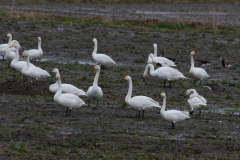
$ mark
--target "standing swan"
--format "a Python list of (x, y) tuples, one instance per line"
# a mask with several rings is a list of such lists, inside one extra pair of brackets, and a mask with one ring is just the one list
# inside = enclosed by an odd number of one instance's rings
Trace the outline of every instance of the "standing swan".
[[(16, 52), (12, 51), (10, 47), (12, 47), (10, 46), (8, 47), (7, 47), (6, 51), (5, 58), (9, 64), (9, 67), (11, 62), (16, 56)], [(15, 40), (13, 40), (12, 43), (18, 43), (16, 44), (20, 46), (19, 42)]]
[(190, 114), (191, 114), (195, 111), (193, 110), (198, 110), (199, 112), (199, 118), (201, 115), (201, 109), (207, 105), (206, 103), (207, 103), (206, 99), (200, 95), (199, 96), (195, 89), (188, 89), (186, 92), (185, 97), (189, 96), (188, 103), (190, 105), (191, 109)]
[[(12, 36), (9, 32), (6, 36), (9, 38), (8, 43), (9, 44), (1, 44), (0, 47), (0, 55), (4, 56), (3, 57), (2, 61), (3, 60), (4, 62), (4, 57), (6, 53), (7, 48), (9, 48), (12, 44), (13, 46), (12, 37)], [(13, 47), (10, 48), (11, 51), (15, 51), (16, 49)], [(21, 47), (20, 44), (19, 46)]]
[(97, 39), (95, 38), (93, 39), (94, 45), (94, 49), (92, 53), (92, 56), (95, 61), (100, 64), (103, 65), (103, 69), (104, 67), (104, 65), (107, 64), (115, 64), (117, 63), (108, 56), (104, 54), (97, 54)]
[[(12, 60), (10, 65), (12, 65), (10, 66), (19, 72), (21, 72), (21, 71), (27, 64), (27, 62), (23, 61), (19, 61), (19, 52), (20, 46), (17, 42), (18, 41), (13, 42), (12, 48), (13, 47), (17, 48), (16, 49), (16, 55), (13, 60)], [(34, 65), (30, 63), (30, 67), (34, 66), (36, 65)]]
[(174, 124), (179, 121), (186, 120), (184, 119), (190, 118), (189, 116), (189, 112), (176, 110), (171, 110), (165, 111), (166, 105), (166, 95), (164, 92), (160, 94), (163, 98), (163, 104), (161, 109), (160, 112), (161, 115), (165, 120), (170, 121), (172, 122), (172, 126), (171, 129), (174, 129)]
[(94, 79), (93, 86), (90, 86), (88, 89), (87, 94), (86, 92), (88, 99), (88, 107), (89, 105), (89, 101), (92, 100), (97, 100), (97, 103), (96, 108), (98, 105), (98, 99), (100, 99), (103, 95), (103, 93), (101, 87), (98, 86), (98, 80), (100, 73), (100, 67), (101, 66), (98, 65), (94, 66), (94, 69), (98, 70), (97, 71)]
[(203, 68), (194, 67), (194, 61), (193, 57), (195, 54), (194, 50), (193, 52), (192, 50), (190, 54), (191, 63), (191, 67), (189, 73), (190, 76), (195, 79), (200, 80), (200, 85), (202, 82), (202, 80), (207, 79), (209, 77), (210, 77), (207, 73)]
[(42, 69), (38, 67), (33, 66), (35, 67), (30, 67), (30, 58), (28, 54), (28, 53), (25, 52), (24, 55), (24, 57), (27, 57), (27, 64), (21, 71), (22, 74), (27, 77), (34, 78), (37, 80), (39, 78), (41, 78), (50, 77), (49, 73), (45, 70)]
[(157, 44), (155, 44), (157, 43), (153, 44), (154, 50), (154, 54), (150, 53), (148, 59), (147, 63), (150, 64), (155, 64), (153, 63), (161, 64), (161, 66), (166, 67), (172, 66), (176, 66), (173, 61), (170, 60), (164, 57), (157, 57)]
[(86, 105), (84, 101), (80, 98), (77, 96), (73, 94), (67, 93), (62, 93), (62, 87), (61, 82), (60, 75), (57, 75), (56, 77), (58, 85), (58, 90), (55, 94), (54, 97), (54, 101), (58, 104), (66, 108), (66, 116), (70, 116), (72, 108), (80, 108), (82, 106)]
[[(79, 89), (76, 87), (70, 84), (61, 84), (62, 86), (62, 93), (69, 93), (79, 96), (86, 96), (86, 92), (85, 92), (81, 89)], [(53, 84), (52, 83), (49, 87), (49, 89), (52, 93), (56, 93), (58, 90), (58, 86), (57, 82)], [(58, 75), (60, 75), (59, 70), (56, 68), (55, 67), (52, 71), (52, 72), (56, 73), (56, 77)]]
[(42, 38), (38, 37), (38, 49), (34, 49), (26, 50), (23, 52), (23, 54), (26, 53), (31, 57), (31, 60), (35, 62), (37, 58), (38, 59), (41, 58), (43, 56), (43, 52), (41, 46), (41, 39)]
[(159, 77), (162, 80), (164, 80), (164, 86), (162, 87), (165, 87), (166, 81), (169, 81), (169, 88), (171, 88), (171, 81), (176, 80), (182, 79), (186, 79), (186, 77), (180, 72), (176, 69), (169, 67), (163, 67), (157, 68), (154, 72), (154, 66), (152, 64), (148, 64), (146, 67), (146, 68), (143, 74), (143, 80), (145, 80), (145, 78), (148, 74), (148, 70), (150, 70), (150, 75), (153, 76)]
[(126, 103), (132, 107), (132, 108), (137, 109), (139, 110), (139, 114), (133, 117), (137, 118), (140, 117), (141, 117), (140, 113), (142, 110), (142, 117), (144, 117), (144, 110), (145, 110), (155, 107), (161, 108), (162, 107), (158, 105), (160, 104), (154, 100), (153, 99), (146, 96), (136, 96), (132, 97), (132, 80), (130, 76), (127, 76), (123, 79), (129, 81), (129, 87), (128, 92), (125, 98)]

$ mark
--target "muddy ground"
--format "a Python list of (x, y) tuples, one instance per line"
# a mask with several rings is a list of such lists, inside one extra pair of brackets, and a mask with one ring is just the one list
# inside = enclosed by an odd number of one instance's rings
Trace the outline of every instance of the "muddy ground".
[[(240, 154), (239, 135), (239, 108), (240, 104), (239, 99), (240, 90), (239, 73), (239, 54), (240, 40), (239, 36), (216, 35), (199, 33), (183, 33), (179, 32), (169, 33), (158, 31), (123, 28), (111, 28), (91, 26), (82, 26), (6, 20), (1, 19), (0, 23), (1, 37), (1, 43), (7, 43), (6, 33), (11, 33), (14, 39), (18, 40), (22, 47), (20, 53), (25, 49), (37, 48), (37, 36), (42, 37), (42, 48), (44, 52), (44, 56), (36, 65), (50, 72), (54, 67), (59, 69), (63, 83), (70, 83), (86, 91), (92, 85), (95, 74), (93, 67), (97, 64), (93, 61), (91, 54), (94, 46), (92, 39), (97, 37), (98, 43), (98, 52), (109, 55), (116, 61), (117, 65), (107, 66), (105, 70), (101, 70), (99, 81), (99, 85), (102, 89), (104, 94), (96, 108), (96, 102), (91, 101), (89, 107), (83, 107), (79, 109), (74, 109), (70, 117), (65, 117), (65, 109), (58, 105), (53, 100), (54, 94), (50, 93), (48, 89), (49, 85), (55, 82), (55, 77), (53, 73), (50, 78), (37, 81), (20, 82), (21, 74), (14, 70), (9, 68), (6, 61), (0, 61), (0, 154), (3, 159), (239, 159)], [(128, 88), (128, 82), (122, 79), (129, 74), (133, 80), (133, 95), (144, 95), (152, 98), (162, 104), (161, 92), (165, 92), (167, 96), (167, 109), (190, 110), (184, 94), (187, 89), (194, 88), (207, 99), (207, 106), (203, 109), (201, 118), (196, 112), (189, 120), (176, 123), (174, 130), (169, 130), (171, 123), (164, 120), (160, 115), (158, 109), (146, 110), (144, 118), (130, 118), (138, 112), (130, 108), (124, 103)], [(176, 59), (177, 68), (189, 79), (174, 82), (171, 89), (162, 87), (163, 83), (158, 78), (149, 76), (144, 83), (142, 77), (149, 53), (153, 52), (153, 43), (158, 44), (158, 51), (164, 51), (166, 56)], [(212, 65), (202, 66), (211, 77), (201, 85), (191, 83), (188, 73), (190, 66), (190, 48), (196, 52), (196, 57), (210, 61)], [(212, 91), (203, 87), (206, 83), (221, 83), (227, 89), (224, 91)], [(228, 72), (224, 71), (218, 59), (221, 55), (227, 56), (232, 65)], [(87, 97), (82, 98), (87, 104)]]

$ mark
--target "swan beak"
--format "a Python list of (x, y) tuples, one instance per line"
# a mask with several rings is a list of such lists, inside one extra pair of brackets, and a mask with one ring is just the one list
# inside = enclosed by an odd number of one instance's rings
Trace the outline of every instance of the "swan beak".
[(93, 69), (96, 69), (96, 67), (95, 65)]
[(185, 94), (184, 98), (188, 97), (187, 96), (187, 94)]
[(27, 56), (25, 52), (24, 57), (26, 57)]
[(128, 78), (126, 77), (123, 79), (126, 80)]
[(53, 69), (51, 72), (53, 73)]
[(5, 35), (8, 36), (8, 34)]
[(143, 76), (143, 81), (145, 81), (145, 78)]
[(156, 63), (155, 63), (156, 65), (158, 64)]
[(195, 52), (193, 52), (193, 55), (195, 55)]
[(162, 93), (159, 95), (162, 96)]
[(60, 79), (59, 78), (59, 76), (56, 76), (56, 80)]
[(10, 47), (15, 47), (13, 45)]
[(20, 47), (19, 50), (20, 52)]

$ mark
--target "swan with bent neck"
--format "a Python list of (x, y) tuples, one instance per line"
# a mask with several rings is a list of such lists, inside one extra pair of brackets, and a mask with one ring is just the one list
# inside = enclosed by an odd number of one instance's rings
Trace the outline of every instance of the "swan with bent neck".
[(131, 108), (138, 109), (139, 113), (138, 115), (134, 116), (136, 118), (141, 117), (141, 110), (142, 112), (142, 117), (144, 117), (144, 112), (145, 110), (150, 109), (154, 107), (160, 108), (162, 107), (158, 105), (160, 104), (154, 100), (153, 99), (146, 96), (136, 96), (132, 97), (132, 80), (130, 76), (127, 76), (123, 79), (129, 81), (129, 85), (128, 92), (125, 98), (125, 101)]
[(32, 58), (30, 59), (36, 61), (36, 59), (38, 59), (42, 57), (43, 56), (43, 52), (41, 46), (41, 37), (38, 37), (38, 49), (34, 49), (26, 50), (23, 52), (23, 54), (26, 53)]
[(207, 73), (203, 68), (194, 67), (194, 60), (193, 55), (194, 57), (195, 53), (194, 51), (191, 51), (190, 56), (191, 63), (191, 67), (189, 73), (190, 76), (196, 80), (200, 80), (200, 85), (202, 82), (202, 81), (210, 77)]
[(106, 64), (115, 64), (117, 63), (108, 56), (109, 55), (103, 54), (97, 54), (97, 39), (95, 38), (93, 39), (94, 45), (94, 49), (92, 53), (92, 56), (94, 60), (95, 61), (100, 64), (104, 66)]
[(180, 72), (176, 69), (175, 68), (167, 67), (162, 67), (158, 68), (155, 70), (154, 71), (154, 66), (152, 64), (148, 64), (145, 69), (144, 73), (143, 74), (143, 80), (145, 81), (146, 76), (147, 77), (149, 69), (150, 71), (150, 75), (153, 76), (157, 77), (164, 81), (164, 86), (162, 87), (165, 87), (166, 81), (169, 81), (169, 88), (171, 88), (171, 81), (182, 79), (186, 79), (186, 77)]
[(163, 97), (163, 104), (161, 109), (160, 112), (161, 115), (165, 120), (170, 121), (172, 122), (172, 126), (171, 129), (174, 129), (174, 125), (176, 122), (184, 120), (190, 118), (189, 116), (189, 112), (185, 111), (173, 110), (169, 110), (165, 111), (166, 105), (166, 94), (163, 92), (159, 95)]
[(97, 102), (96, 107), (98, 106), (98, 102), (101, 97), (103, 96), (103, 93), (101, 87), (98, 86), (98, 80), (100, 73), (100, 67), (101, 66), (98, 65), (94, 66), (94, 69), (98, 70), (97, 71), (94, 79), (93, 86), (91, 86), (89, 87), (87, 92), (86, 94), (88, 98), (88, 107), (89, 105), (90, 100), (96, 100)]
[[(70, 84), (61, 84), (62, 88), (62, 93), (69, 93), (79, 96), (86, 96), (86, 92), (83, 91), (83, 90), (76, 87)], [(53, 84), (52, 83), (49, 87), (49, 89), (52, 93), (56, 93), (58, 90), (58, 86), (57, 82)], [(53, 72), (57, 75), (55, 76), (60, 75), (59, 70), (56, 68), (55, 68), (51, 71)]]
[(56, 77), (58, 86), (58, 90), (55, 94), (54, 96), (54, 100), (57, 104), (61, 105), (61, 106), (66, 108), (66, 116), (70, 116), (72, 108), (79, 108), (86, 105), (84, 101), (82, 99), (75, 95), (70, 93), (62, 93), (62, 87), (61, 82), (60, 75), (59, 73)]
[(199, 112), (199, 117), (201, 116), (201, 112), (202, 108), (206, 106), (208, 104), (206, 104), (207, 102), (205, 98), (198, 94), (196, 90), (194, 89), (188, 89), (185, 94), (185, 97), (188, 97), (189, 95), (188, 103), (191, 108), (190, 114), (193, 114), (194, 110), (200, 111)]

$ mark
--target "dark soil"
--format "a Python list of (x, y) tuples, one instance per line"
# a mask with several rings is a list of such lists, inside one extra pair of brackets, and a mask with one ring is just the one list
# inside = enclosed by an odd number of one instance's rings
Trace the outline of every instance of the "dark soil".
[[(1, 42), (7, 43), (6, 33), (11, 33), (14, 39), (18, 40), (22, 47), (21, 52), (25, 49), (37, 48), (37, 36), (41, 37), (44, 56), (41, 61), (37, 61), (35, 65), (49, 71), (57, 67), (60, 71), (62, 82), (72, 84), (86, 91), (92, 85), (95, 74), (94, 67), (95, 63), (92, 58), (93, 45), (92, 38), (98, 38), (98, 52), (111, 56), (117, 62), (115, 66), (108, 65), (105, 70), (101, 70), (99, 81), (99, 85), (103, 90), (104, 95), (100, 100), (98, 108), (92, 100), (89, 107), (83, 107), (79, 109), (74, 109), (70, 117), (65, 117), (65, 109), (53, 102), (53, 95), (48, 90), (49, 85), (55, 82), (55, 75), (51, 73), (51, 78), (39, 81), (20, 82), (22, 75), (9, 67), (6, 61), (1, 61), (0, 68), (0, 153), (2, 159), (239, 159), (240, 148), (239, 143), (240, 138), (239, 133), (239, 108), (240, 104), (239, 100), (240, 88), (239, 75), (240, 71), (239, 66), (239, 44), (240, 36), (217, 35), (198, 33), (182, 33), (178, 32), (168, 33), (159, 31), (124, 28), (112, 28), (92, 26), (80, 26), (68, 24), (56, 24), (5, 20), (0, 20)], [(164, 120), (160, 115), (158, 109), (146, 110), (144, 118), (129, 118), (139, 112), (128, 107), (124, 101), (128, 90), (128, 82), (123, 80), (128, 74), (133, 78), (133, 95), (144, 95), (152, 98), (162, 104), (161, 92), (165, 92), (167, 96), (167, 109), (190, 110), (184, 94), (187, 89), (194, 88), (207, 99), (207, 106), (203, 110), (200, 118), (196, 112), (188, 120), (176, 123), (174, 130), (169, 130), (171, 123)], [(142, 77), (149, 53), (153, 52), (153, 43), (158, 43), (158, 50), (164, 51), (166, 56), (176, 59), (177, 68), (189, 79), (173, 82), (172, 89), (162, 87), (163, 83), (155, 77), (148, 77), (144, 83)], [(196, 52), (196, 58), (207, 60), (211, 62), (211, 66), (202, 66), (211, 77), (201, 85), (192, 83), (188, 73), (190, 66), (190, 48)], [(224, 71), (218, 59), (222, 55), (227, 56), (232, 65), (228, 72)], [(227, 89), (223, 91), (211, 91), (203, 87), (207, 83), (213, 84), (218, 82)], [(87, 97), (82, 98), (87, 104)]]

